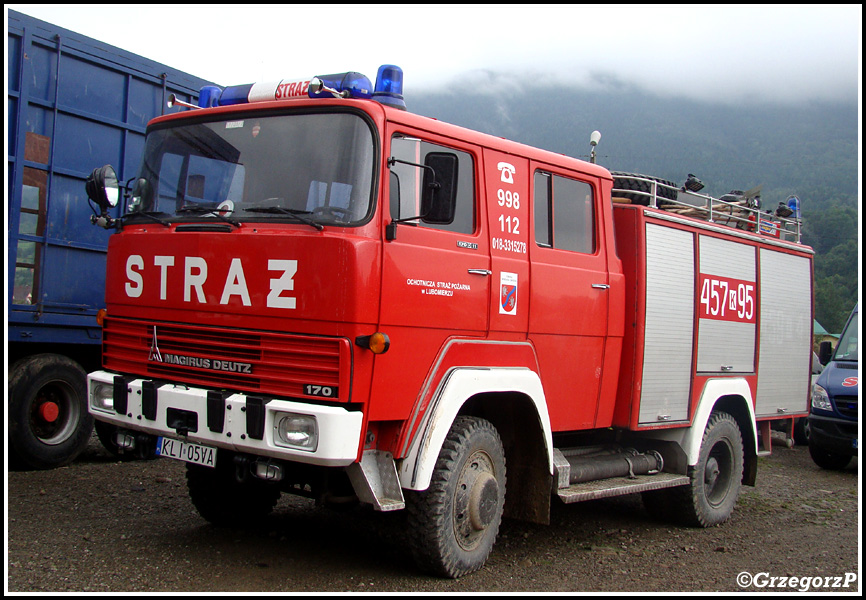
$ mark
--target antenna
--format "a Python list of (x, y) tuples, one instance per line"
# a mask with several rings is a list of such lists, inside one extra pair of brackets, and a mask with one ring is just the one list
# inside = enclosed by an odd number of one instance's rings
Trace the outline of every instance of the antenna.
[(590, 158), (590, 162), (594, 164), (596, 163), (596, 148), (601, 138), (601, 133), (597, 130), (592, 132), (590, 137), (591, 153)]

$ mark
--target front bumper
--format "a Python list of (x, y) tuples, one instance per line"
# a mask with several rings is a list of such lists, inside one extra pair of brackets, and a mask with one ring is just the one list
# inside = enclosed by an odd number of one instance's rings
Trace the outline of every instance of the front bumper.
[[(253, 455), (326, 466), (346, 466), (355, 462), (359, 455), (363, 416), (360, 411), (349, 411), (342, 407), (317, 405), (238, 393), (225, 394), (206, 389), (120, 376), (107, 371), (97, 371), (88, 375), (89, 411), (95, 418), (124, 429), (180, 439)], [(277, 443), (278, 418), (285, 413), (315, 418), (318, 438), (314, 449), (288, 448)], [(112, 403), (94, 402), (94, 388), (100, 385), (111, 386), (114, 396)]]

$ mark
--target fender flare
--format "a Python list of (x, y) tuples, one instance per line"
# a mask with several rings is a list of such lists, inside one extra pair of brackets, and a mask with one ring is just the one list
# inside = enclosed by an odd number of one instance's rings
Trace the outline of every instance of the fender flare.
[[(727, 397), (741, 397), (743, 402), (737, 402), (748, 414), (748, 421), (751, 425), (751, 439), (754, 445), (753, 452), (757, 455), (757, 435), (753, 400), (751, 390), (745, 378), (721, 378), (707, 380), (702, 393), (690, 427), (659, 430), (647, 433), (649, 437), (677, 442), (687, 456), (689, 467), (697, 464), (704, 432), (713, 410), (717, 405), (720, 399)], [(747, 441), (744, 435), (744, 443)]]
[(549, 474), (553, 475), (553, 446), (551, 426), (542, 384), (539, 375), (528, 368), (518, 367), (456, 367), (449, 369), (438, 388), (405, 457), (398, 464), (398, 475), (402, 488), (421, 491), (428, 488), (441, 449), (452, 423), (467, 400), (480, 393), (516, 393), (526, 396), (534, 406), (543, 435)]

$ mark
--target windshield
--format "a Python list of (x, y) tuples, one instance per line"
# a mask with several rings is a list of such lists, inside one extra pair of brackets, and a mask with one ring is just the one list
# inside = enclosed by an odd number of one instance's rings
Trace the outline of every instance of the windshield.
[(282, 220), (345, 225), (358, 224), (366, 220), (371, 212), (374, 154), (374, 143), (371, 129), (361, 117), (347, 113), (314, 113), (273, 116), (244, 116), (237, 119), (168, 126), (148, 132), (140, 175), (133, 187), (132, 202), (127, 208), (132, 213), (147, 213), (199, 219), (220, 216), (241, 220)]
[(858, 362), (858, 313), (855, 313), (849, 322), (842, 336), (837, 345), (834, 356), (834, 360), (849, 361)]

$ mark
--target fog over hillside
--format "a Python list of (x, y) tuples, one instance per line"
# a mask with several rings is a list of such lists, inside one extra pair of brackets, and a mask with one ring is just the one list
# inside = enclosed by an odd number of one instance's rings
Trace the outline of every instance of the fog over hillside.
[(510, 91), (461, 93), (448, 91), (405, 94), (409, 111), (579, 158), (588, 158), (590, 133), (597, 129), (603, 134), (598, 149), (598, 162), (611, 170), (646, 173), (681, 183), (690, 172), (704, 180), (708, 194), (721, 195), (732, 189), (746, 189), (763, 183), (765, 198), (775, 201), (796, 193), (808, 209), (830, 200), (855, 201), (858, 186), (857, 157), (859, 127), (856, 103), (814, 102), (795, 104), (744, 103), (735, 105), (657, 96), (622, 83), (617, 91), (554, 87), (543, 89), (514, 89)]
[(859, 120), (856, 99), (791, 102), (696, 100), (674, 95), (658, 95), (620, 80), (609, 79), (590, 86), (569, 88), (536, 80), (536, 85), (513, 85), (513, 79), (489, 70), (465, 81), (483, 82), (458, 91), (457, 86), (406, 92), (407, 107), (413, 112), (567, 155), (588, 160), (590, 132), (597, 129), (602, 133), (597, 162), (611, 170), (648, 174), (682, 184), (690, 172), (705, 182), (705, 193), (718, 197), (734, 189), (745, 190), (762, 184), (762, 206), (773, 208), (793, 194), (801, 199), (804, 241), (815, 249), (815, 317), (830, 331), (840, 331), (846, 317), (859, 296), (858, 268), (859, 252)]

